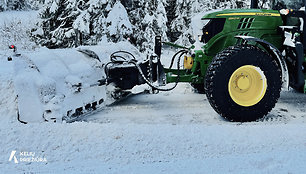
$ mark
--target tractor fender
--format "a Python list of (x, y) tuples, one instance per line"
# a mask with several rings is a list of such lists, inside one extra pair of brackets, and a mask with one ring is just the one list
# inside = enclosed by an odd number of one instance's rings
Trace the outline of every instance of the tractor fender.
[(250, 36), (235, 36), (235, 38), (241, 39), (247, 41), (251, 41), (255, 42), (259, 44), (268, 51), (271, 56), (275, 59), (281, 70), (282, 78), (282, 88), (286, 90), (290, 89), (289, 88), (289, 77), (288, 68), (284, 57), (278, 49), (270, 43), (264, 40), (260, 39)]

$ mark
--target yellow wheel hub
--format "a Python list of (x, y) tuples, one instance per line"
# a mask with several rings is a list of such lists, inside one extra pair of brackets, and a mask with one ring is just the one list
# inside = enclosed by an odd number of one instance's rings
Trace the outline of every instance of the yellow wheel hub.
[(256, 104), (264, 97), (267, 87), (267, 81), (265, 76), (262, 70), (261, 69), (252, 65), (246, 65), (237, 69), (231, 76), (228, 85), (228, 90), (231, 97), (233, 101), (239, 105), (247, 107), (252, 106)]

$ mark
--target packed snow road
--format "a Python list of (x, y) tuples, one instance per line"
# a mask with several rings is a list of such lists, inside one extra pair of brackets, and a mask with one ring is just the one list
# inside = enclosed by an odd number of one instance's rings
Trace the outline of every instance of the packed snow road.
[[(282, 97), (274, 110), (263, 121), (248, 123), (233, 123), (222, 119), (210, 107), (204, 95), (194, 93), (188, 84), (181, 84), (177, 89), (171, 92), (162, 92), (158, 94), (146, 94), (133, 96), (106, 108), (101, 112), (86, 118), (82, 121), (71, 123), (52, 124), (48, 123), (35, 123), (24, 125), (14, 121), (9, 122), (1, 121), (0, 136), (2, 140), (0, 144), (0, 173), (21, 173), (25, 172), (38, 173), (180, 173), (303, 173), (306, 169), (306, 121), (304, 109), (306, 105), (305, 95), (295, 93), (291, 91), (282, 93)], [(8, 160), (12, 150), (35, 152), (37, 156), (43, 156), (48, 162), (21, 162), (17, 164)]]
[[(120, 123), (124, 124), (128, 123), (145, 124), (171, 124), (175, 125), (184, 124), (241, 124), (239, 123), (231, 123), (225, 120), (221, 117), (212, 109), (207, 100), (205, 94), (201, 94), (195, 93), (190, 85), (186, 83), (187, 84), (180, 84), (175, 90), (168, 92), (161, 92), (157, 94), (142, 94), (129, 97), (122, 101), (116, 103), (109, 107), (107, 107), (101, 112), (82, 119), (81, 120), (83, 121), (99, 123)], [(279, 101), (274, 109), (263, 119), (250, 124), (256, 124), (260, 125), (264, 124), (287, 123), (305, 123), (306, 119), (306, 95), (291, 90), (282, 92)]]

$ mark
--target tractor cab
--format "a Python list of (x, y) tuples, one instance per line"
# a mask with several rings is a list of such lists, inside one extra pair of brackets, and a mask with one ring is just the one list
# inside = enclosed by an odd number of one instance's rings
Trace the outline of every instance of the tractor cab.
[[(291, 34), (296, 34), (296, 33), (300, 35), (298, 39), (305, 45), (305, 50), (306, 48), (306, 34), (304, 34), (304, 30), (306, 33), (306, 23), (304, 22), (306, 19), (305, 7), (306, 1), (304, 0), (272, 0), (270, 3), (270, 7), (272, 10), (276, 10), (280, 12), (284, 25), (280, 27), (283, 31), (287, 31), (293, 33)], [(251, 4), (251, 8), (258, 8), (258, 0), (252, 0)]]

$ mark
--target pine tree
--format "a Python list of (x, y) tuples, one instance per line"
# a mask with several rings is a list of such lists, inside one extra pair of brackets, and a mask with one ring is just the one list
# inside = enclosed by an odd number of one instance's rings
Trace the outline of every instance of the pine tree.
[(192, 37), (189, 29), (191, 21), (192, 14), (191, 11), (192, 5), (192, 1), (184, 0), (177, 0), (176, 3), (176, 9), (175, 14), (176, 18), (172, 21), (170, 28), (172, 32), (176, 33), (180, 33), (180, 35), (177, 41), (176, 41), (178, 44), (187, 45), (185, 46), (189, 45), (193, 38)]
[(168, 22), (167, 15), (165, 7), (167, 4), (166, 0), (158, 0), (157, 3), (157, 7), (155, 15), (155, 18), (157, 25), (153, 27), (158, 30), (155, 30), (155, 33), (161, 36), (165, 39), (163, 40), (167, 40), (167, 34), (166, 34), (168, 30), (167, 23)]
[(86, 41), (91, 44), (96, 44), (100, 41), (101, 41), (104, 36), (105, 39), (106, 35), (106, 17), (111, 9), (112, 5), (113, 7), (113, 2), (108, 0), (91, 0), (88, 2), (89, 6), (88, 10), (87, 10), (90, 15), (90, 21), (91, 21), (89, 25), (90, 35), (89, 39)]
[(47, 0), (46, 5), (39, 13), (41, 20), (37, 25), (38, 27), (32, 31), (32, 35), (37, 39), (38, 43), (49, 48), (56, 48), (69, 47), (76, 46), (76, 35), (77, 33), (73, 27), (73, 24), (80, 12), (77, 8), (77, 1), (68, 0)]
[(154, 39), (156, 35), (162, 36), (162, 40), (164, 41), (168, 41), (167, 34), (168, 27), (167, 26), (167, 17), (165, 8), (166, 2), (165, 0), (157, 0), (152, 4), (154, 5), (152, 9), (152, 16), (149, 17), (148, 24), (147, 28), (146, 28), (144, 37), (148, 39), (145, 41), (147, 42), (143, 43), (143, 47), (148, 51), (153, 51), (154, 47)]
[(131, 36), (133, 28), (132, 24), (130, 22), (127, 12), (125, 8), (120, 2), (121, 1), (117, 1), (114, 5), (112, 9), (109, 13), (107, 17), (105, 22), (107, 27), (105, 32), (107, 36), (111, 41), (116, 42), (121, 41), (125, 39), (127, 39)]
[(1, 0), (0, 3), (0, 11), (13, 10), (25, 10), (30, 9), (30, 5), (27, 0)]
[(129, 6), (124, 6), (127, 10), (131, 24), (134, 26), (133, 30), (133, 34), (130, 39), (130, 42), (139, 47), (143, 51), (145, 50), (147, 39), (149, 33), (153, 33), (153, 31), (148, 28), (147, 28), (150, 24), (152, 21), (152, 13), (148, 10), (149, 4), (151, 5), (152, 2), (145, 2), (145, 0), (135, 0), (130, 3), (122, 3)]
[(32, 37), (40, 44), (49, 48), (75, 47), (81, 45), (87, 45), (96, 44), (102, 37), (105, 33), (106, 27), (106, 17), (105, 17), (112, 8), (113, 1), (103, 0), (79, 0), (75, 1), (71, 0), (47, 0), (45, 7), (40, 11), (40, 15), (41, 21), (37, 25), (37, 26), (32, 32)]
[(24, 10), (29, 9), (30, 6), (29, 5), (26, 0), (9, 0), (7, 4), (8, 4), (8, 9), (13, 10)]
[(127, 9), (128, 15), (132, 25), (133, 25), (133, 35), (130, 36), (130, 41), (135, 45), (139, 47), (141, 51), (152, 51), (154, 46), (154, 37), (157, 35), (162, 35), (164, 40), (167, 40), (167, 36), (166, 33), (168, 28), (166, 24), (167, 22), (167, 17), (165, 8), (166, 0), (156, 0), (152, 1), (140, 0), (135, 0), (133, 1), (124, 1), (125, 8)]
[(44, 4), (45, 4), (45, 0), (27, 0), (28, 3), (30, 7), (30, 9), (36, 10), (41, 9)]
[[(154, 36), (161, 35), (164, 40), (169, 40), (184, 45), (190, 45), (194, 40), (194, 34), (192, 29), (191, 18), (198, 13), (217, 8), (236, 8), (246, 6), (245, 3), (238, 3), (239, 0), (207, 0), (203, 1), (199, 0), (155, 0), (151, 1), (145, 0), (37, 0), (46, 3), (45, 7), (41, 10), (40, 15), (41, 20), (33, 31), (32, 34), (37, 41), (39, 43), (50, 48), (67, 47), (96, 44), (101, 40), (105, 40), (115, 42), (128, 39), (133, 44), (140, 48), (141, 51), (153, 50), (154, 44)], [(34, 0), (27, 0), (32, 3)]]
[(175, 10), (176, 4), (176, 0), (167, 0), (166, 10), (167, 18), (168, 19), (166, 24), (168, 29), (167, 31), (167, 35), (169, 39), (171, 42), (175, 42), (178, 38), (180, 34), (181, 33), (176, 33), (171, 30), (171, 25), (172, 21), (176, 18), (176, 8)]
[(0, 13), (2, 11), (6, 11), (7, 9), (7, 0), (3, 0), (1, 1), (0, 2)]

